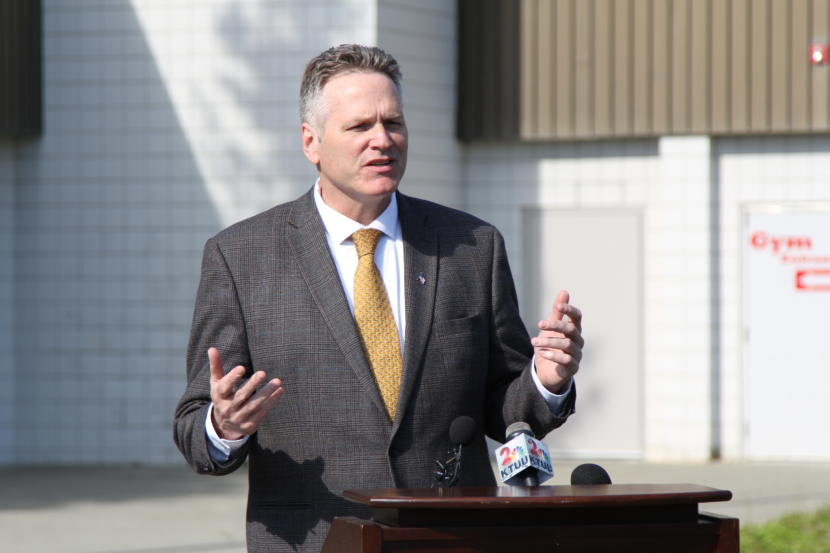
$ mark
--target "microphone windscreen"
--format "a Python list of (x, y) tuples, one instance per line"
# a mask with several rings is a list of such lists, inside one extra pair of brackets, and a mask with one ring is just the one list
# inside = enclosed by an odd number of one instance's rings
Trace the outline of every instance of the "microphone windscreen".
[(611, 480), (609, 475), (605, 469), (598, 465), (591, 463), (588, 463), (577, 466), (572, 472), (571, 477), (571, 485), (584, 485), (607, 484), (611, 484)]
[(474, 420), (468, 416), (460, 416), (452, 421), (449, 431), (450, 438), (452, 445), (468, 445), (472, 440), (475, 434), (476, 424)]
[(531, 428), (526, 422), (518, 421), (508, 426), (505, 432), (506, 437), (506, 441), (509, 441), (519, 434), (524, 434), (535, 438)]

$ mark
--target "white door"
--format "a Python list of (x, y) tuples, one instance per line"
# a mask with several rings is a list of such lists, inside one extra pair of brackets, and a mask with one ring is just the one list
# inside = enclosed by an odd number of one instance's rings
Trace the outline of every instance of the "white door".
[(765, 206), (744, 207), (742, 237), (742, 312), (744, 332), (743, 359), (744, 397), (744, 454), (750, 459), (771, 459), (830, 460), (830, 438), (827, 429), (830, 424), (830, 208)]
[(607, 458), (640, 458), (642, 454), (643, 430), (642, 393), (642, 228), (640, 211), (627, 209), (543, 209), (528, 207), (523, 210), (523, 244), (522, 315), (532, 334), (536, 331), (535, 323), (549, 313), (557, 291), (564, 288), (571, 292), (571, 301), (583, 310), (586, 345), (580, 371), (577, 376), (577, 412), (564, 426), (550, 434), (546, 441), (554, 457)]

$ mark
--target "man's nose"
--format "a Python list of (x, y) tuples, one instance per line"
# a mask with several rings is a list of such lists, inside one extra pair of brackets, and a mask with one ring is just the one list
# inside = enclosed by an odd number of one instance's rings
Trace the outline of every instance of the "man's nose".
[(376, 149), (385, 149), (391, 147), (393, 143), (390, 136), (389, 131), (383, 123), (377, 123), (372, 130), (372, 134), (370, 146)]

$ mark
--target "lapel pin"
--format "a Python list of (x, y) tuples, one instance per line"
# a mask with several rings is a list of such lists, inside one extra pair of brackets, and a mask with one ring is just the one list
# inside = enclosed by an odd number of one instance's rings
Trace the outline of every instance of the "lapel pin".
[(426, 277), (425, 273), (421, 272), (419, 272), (418, 277), (418, 281), (421, 285), (425, 285), (426, 283)]

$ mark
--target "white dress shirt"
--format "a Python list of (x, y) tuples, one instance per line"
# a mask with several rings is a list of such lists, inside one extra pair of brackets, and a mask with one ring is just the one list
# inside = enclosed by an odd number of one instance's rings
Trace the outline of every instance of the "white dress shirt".
[[(396, 196), (392, 196), (388, 206), (377, 219), (365, 226), (341, 214), (326, 204), (321, 195), (318, 182), (314, 188), (315, 205), (321, 217), (329, 247), (352, 313), (354, 309), (354, 278), (358, 262), (357, 251), (350, 236), (356, 231), (366, 227), (376, 229), (382, 232), (375, 253), (375, 262), (383, 279), (397, 327), (401, 349), (403, 353), (406, 319), (406, 310), (404, 288), (404, 266), (403, 245)], [(247, 436), (235, 441), (220, 438), (212, 425), (212, 404), (206, 416), (206, 430), (210, 453), (216, 461), (223, 462), (247, 441)], [(565, 398), (571, 390), (572, 383), (560, 394), (553, 394), (543, 387), (536, 374), (535, 365), (532, 365), (532, 375), (534, 383), (553, 413), (560, 412)]]

